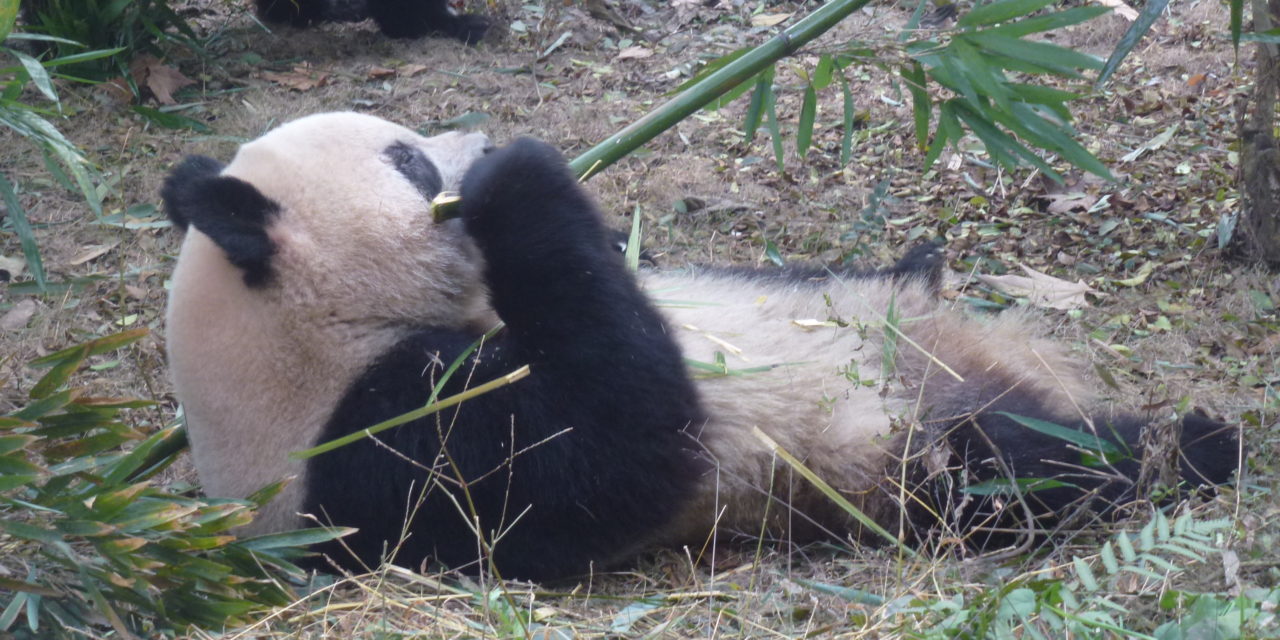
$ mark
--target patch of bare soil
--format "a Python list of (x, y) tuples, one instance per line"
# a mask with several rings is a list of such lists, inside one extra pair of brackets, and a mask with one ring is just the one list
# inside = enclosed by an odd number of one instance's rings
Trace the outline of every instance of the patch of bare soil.
[[(776, 168), (767, 132), (743, 141), (744, 98), (720, 111), (699, 113), (590, 181), (590, 188), (620, 229), (634, 210), (643, 217), (646, 248), (663, 267), (690, 263), (767, 264), (775, 253), (786, 261), (882, 266), (923, 237), (946, 238), (953, 272), (947, 296), (1018, 304), (970, 276), (1019, 272), (1022, 263), (1070, 282), (1082, 280), (1099, 292), (1077, 312), (1037, 310), (1047, 328), (1071, 342), (1122, 402), (1158, 410), (1188, 403), (1241, 427), (1249, 451), (1251, 480), (1276, 477), (1280, 279), (1227, 260), (1216, 248), (1219, 220), (1237, 210), (1235, 109), (1246, 94), (1250, 69), (1239, 65), (1224, 35), (1228, 18), (1219, 2), (1174, 2), (1167, 18), (1131, 56), (1107, 88), (1077, 103), (1078, 125), (1087, 146), (1116, 173), (1113, 184), (1062, 166), (1068, 181), (1061, 186), (1027, 170), (1011, 174), (994, 168), (971, 139), (923, 173), (906, 91), (873, 64), (849, 71), (859, 117), (852, 163), (840, 166), (841, 97), (835, 85), (823, 91), (813, 146), (802, 159), (788, 135), (784, 171)], [(108, 181), (105, 213), (129, 216), (97, 221), (82, 201), (55, 182), (26, 142), (0, 131), (0, 161), (34, 224), (50, 280), (73, 284), (44, 297), (0, 287), (0, 361), (0, 412), (22, 406), (37, 374), (24, 366), (33, 357), (120, 329), (149, 326), (152, 335), (88, 374), (102, 395), (153, 397), (165, 402), (139, 419), (163, 425), (176, 413), (164, 369), (164, 289), (179, 239), (164, 223), (157, 190), (168, 168), (188, 153), (228, 160), (240, 144), (285, 121), (317, 111), (358, 110), (430, 132), (467, 113), (497, 142), (528, 134), (552, 141), (571, 158), (654, 108), (706, 61), (767, 38), (776, 28), (752, 25), (750, 8), (728, 3), (617, 1), (611, 4), (640, 33), (624, 33), (586, 12), (587, 5), (489, 0), (489, 10), (506, 31), (474, 49), (446, 40), (388, 41), (370, 23), (267, 32), (239, 7), (192, 2), (186, 15), (211, 39), (202, 55), (176, 49), (163, 61), (197, 82), (175, 93), (179, 112), (208, 126), (208, 133), (162, 128), (133, 113), (126, 102), (102, 89), (68, 84), (59, 87), (71, 116), (58, 124), (101, 168)], [(622, 609), (585, 598), (584, 593), (609, 593), (626, 602), (653, 592), (690, 602), (678, 627), (712, 634), (723, 623), (748, 636), (769, 628), (789, 634), (821, 633), (866, 619), (848, 599), (796, 586), (805, 578), (890, 593), (930, 591), (928, 584), (901, 584), (900, 566), (881, 552), (770, 551), (721, 556), (718, 573), (678, 552), (659, 553), (632, 574), (602, 577), (572, 598), (553, 600), (546, 615), (608, 631)], [(891, 56), (896, 28), (907, 18), (901, 7), (879, 6), (856, 15), (778, 69), (779, 114), (795, 123), (803, 84), (795, 69), (812, 69), (817, 53), (856, 39)], [(1276, 504), (1256, 495), (1246, 504), (1241, 556), (1260, 552), (1277, 536)], [(1056, 40), (1106, 56), (1127, 23), (1109, 17)], [(473, 609), (407, 595), (397, 601), (427, 608), (441, 633), (467, 635)], [(302, 627), (315, 637), (354, 633), (370, 620), (356, 617), (336, 626)], [(346, 608), (384, 621), (408, 613), (369, 601)], [(757, 594), (728, 606), (705, 590), (715, 587)], [(21, 257), (17, 237), (0, 231), (0, 258)], [(959, 564), (934, 574), (968, 582), (975, 567)], [(360, 585), (337, 589), (350, 602), (369, 597)], [(764, 13), (804, 12), (811, 4), (782, 3)], [(1277, 577), (1256, 566), (1248, 579), (1271, 585)], [(1213, 512), (1230, 514), (1231, 491)], [(674, 622), (648, 619), (637, 630)]]

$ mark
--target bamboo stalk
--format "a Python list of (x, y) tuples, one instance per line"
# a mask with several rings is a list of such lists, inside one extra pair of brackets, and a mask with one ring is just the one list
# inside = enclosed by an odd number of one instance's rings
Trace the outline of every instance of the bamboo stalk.
[(870, 0), (830, 0), (820, 8), (758, 47), (716, 71), (643, 117), (571, 161), (570, 166), (581, 180), (586, 180), (716, 99), (797, 50), (832, 27), (853, 12), (868, 4)]

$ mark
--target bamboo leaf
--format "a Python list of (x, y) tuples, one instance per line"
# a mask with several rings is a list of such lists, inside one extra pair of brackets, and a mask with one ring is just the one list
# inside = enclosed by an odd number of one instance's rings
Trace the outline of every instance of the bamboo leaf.
[(932, 110), (932, 104), (927, 91), (927, 78), (922, 65), (917, 61), (913, 61), (912, 65), (900, 67), (899, 73), (904, 79), (912, 100), (917, 145), (921, 148), (925, 147), (927, 143)]
[[(6, 40), (15, 24), (19, 4), (19, 0), (0, 0), (0, 44)], [(6, 627), (0, 626), (0, 630)]]
[(1028, 428), (1078, 446), (1085, 450), (1101, 452), (1109, 457), (1114, 456), (1119, 457), (1127, 454), (1112, 442), (1092, 433), (1063, 426), (1050, 422), (1006, 412), (996, 412)]
[(1049, 31), (1084, 22), (1111, 11), (1107, 6), (1096, 6), (1077, 7), (1045, 15), (1033, 17), (989, 28), (975, 33), (997, 33), (1010, 37), (1019, 38), (1034, 33)]
[[(984, 96), (996, 102), (1003, 110), (1008, 110), (1011, 93), (1004, 85), (1005, 79), (999, 68), (990, 66), (988, 60), (970, 43), (961, 37), (953, 41), (951, 49), (959, 59), (962, 64), (957, 67), (975, 85), (975, 89)], [(971, 102), (977, 104), (976, 100)]]
[(1030, 41), (990, 32), (981, 32), (964, 36), (967, 40), (984, 49), (1043, 67), (1056, 70), (1061, 76), (1078, 77), (1077, 69), (1097, 69), (1103, 67), (1103, 62), (1097, 57), (1045, 42)]
[(37, 437), (26, 434), (14, 435), (0, 436), (0, 456), (24, 449), (27, 445), (39, 439)]
[(983, 108), (976, 109), (960, 101), (957, 105), (957, 114), (983, 142), (988, 153), (999, 163), (1009, 169), (1016, 167), (1020, 158), (1040, 170), (1056, 182), (1062, 182), (1062, 177), (1041, 158), (1012, 137), (997, 128)]
[(1082, 146), (1062, 127), (1044, 118), (1031, 107), (1025, 104), (1015, 103), (1011, 121), (1018, 124), (1046, 140), (1045, 146), (1058, 152), (1062, 157), (1073, 165), (1109, 180), (1114, 180), (1106, 165)]
[(642, 118), (593, 147), (570, 162), (571, 170), (584, 179), (598, 172), (666, 130), (719, 96), (739, 86), (825, 32), (855, 11), (868, 4), (870, 0), (830, 0), (791, 26), (749, 52), (726, 64)]
[(813, 74), (813, 80), (812, 85), (814, 89), (821, 91), (830, 85), (833, 80), (833, 74), (836, 67), (834, 57), (830, 54), (824, 54), (820, 57)]
[(1056, 0), (1001, 0), (972, 9), (957, 21), (958, 27), (967, 28), (991, 25), (1031, 14), (1035, 11), (1051, 4)]
[(798, 128), (796, 137), (797, 155), (803, 158), (806, 154), (811, 144), (816, 117), (817, 101), (816, 91), (811, 83), (805, 90), (798, 124)]
[(337, 539), (354, 533), (357, 529), (345, 527), (314, 527), (279, 533), (261, 535), (240, 540), (236, 545), (252, 551), (267, 551), (292, 547), (304, 547)]
[(775, 68), (769, 67), (756, 76), (754, 89), (750, 104), (745, 115), (744, 128), (745, 133), (744, 142), (748, 143), (752, 142), (762, 121), (765, 105), (772, 93), (772, 82)]
[[(1149, 0), (1143, 6), (1138, 18), (1131, 23), (1104, 64), (1095, 83), (1095, 87), (1101, 87), (1107, 81), (1122, 62), (1163, 13), (1168, 4), (1169, 0)], [(1233, 43), (1238, 47), (1239, 34), (1236, 9), (1243, 0), (1232, 0), (1232, 13), (1231, 18)]]
[(849, 84), (842, 71), (838, 76), (843, 100), (843, 113), (842, 132), (840, 152), (840, 166), (846, 166), (851, 162), (852, 144), (855, 125), (856, 108)]
[(1242, 32), (1243, 17), (1243, 4), (1244, 0), (1229, 0), (1230, 20), (1229, 19), (1231, 37), (1234, 48), (1238, 50)]
[(43, 293), (47, 290), (47, 280), (38, 246), (25, 211), (18, 201), (14, 187), (7, 179), (4, 174), (0, 172), (0, 199), (7, 209), (8, 217), (18, 237), (25, 258), (27, 262), (27, 268), (36, 284), (39, 291)]
[[(69, 357), (89, 357), (112, 351), (137, 341), (149, 333), (148, 328), (138, 328), (98, 338), (82, 344), (67, 348), (32, 361), (29, 365), (36, 368), (56, 365)], [(85, 350), (84, 356), (78, 356), (81, 349)]]
[(46, 373), (32, 388), (29, 392), (29, 396), (34, 399), (39, 399), (47, 397), (65, 384), (69, 378), (81, 365), (88, 352), (88, 348), (82, 344), (68, 350), (64, 350), (65, 356)]
[(959, 140), (961, 129), (955, 114), (955, 109), (952, 101), (947, 101), (940, 106), (938, 124), (933, 140), (927, 151), (923, 168), (927, 171), (939, 157), (948, 142)]
[(31, 81), (45, 97), (56, 104), (59, 102), (50, 77), (44, 66), (36, 59), (24, 53), (14, 50), (8, 51), (17, 58)]
[(776, 166), (779, 172), (784, 172), (784, 152), (779, 122), (776, 110), (776, 98), (771, 89), (766, 99), (765, 108), (766, 117), (765, 125), (771, 136), (771, 144), (773, 149)]

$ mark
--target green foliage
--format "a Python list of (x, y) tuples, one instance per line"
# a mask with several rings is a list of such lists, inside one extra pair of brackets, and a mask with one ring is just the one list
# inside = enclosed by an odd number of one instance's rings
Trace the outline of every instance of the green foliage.
[(173, 39), (190, 45), (197, 38), (184, 20), (171, 9), (166, 0), (29, 0), (25, 10), (25, 17), (30, 31), (51, 37), (45, 42), (55, 57), (66, 57), (86, 47), (92, 50), (114, 50), (110, 56), (81, 61), (71, 71), (95, 79), (104, 79), (112, 75), (122, 75), (126, 77), (130, 60), (140, 53), (149, 52), (159, 55), (157, 43)]
[[(1076, 141), (1067, 103), (1080, 95), (1019, 81), (1041, 75), (1083, 79), (1083, 72), (1102, 68), (1102, 60), (1041, 40), (1029, 40), (1025, 37), (1085, 22), (1109, 10), (1095, 6), (1040, 13), (1052, 0), (1001, 0), (974, 9), (960, 19), (955, 29), (936, 37), (904, 42), (901, 56), (880, 56), (866, 43), (855, 41), (820, 55), (813, 71), (793, 67), (794, 74), (805, 83), (795, 132), (795, 151), (802, 159), (810, 148), (818, 116), (818, 93), (837, 83), (844, 99), (841, 162), (851, 160), (853, 132), (857, 121), (845, 71), (852, 66), (875, 65), (898, 74), (912, 99), (916, 137), (922, 149), (926, 149), (925, 166), (931, 165), (948, 144), (956, 145), (967, 132), (974, 134), (994, 161), (1006, 168), (1029, 163), (1057, 181), (1062, 177), (1032, 147), (1055, 155), (1074, 166), (1110, 179), (1109, 169)], [(751, 89), (752, 96), (743, 127), (749, 142), (763, 123), (771, 135), (776, 163), (782, 168), (783, 150), (776, 108), (773, 64), (706, 105), (713, 110)], [(749, 50), (739, 50), (711, 63), (706, 71), (685, 85), (690, 86), (744, 56)]]
[(37, 360), (31, 365), (49, 370), (30, 391), (31, 403), (0, 420), (0, 538), (6, 541), (0, 576), (0, 636), (23, 638), (97, 638), (108, 625), (119, 637), (150, 637), (195, 625), (217, 628), (245, 620), (246, 615), (265, 606), (286, 604), (295, 598), (280, 576), (300, 578), (305, 574), (292, 562), (303, 554), (300, 545), (333, 538), (342, 532), (310, 530), (239, 540), (229, 530), (252, 520), (252, 509), (278, 491), (282, 484), (269, 487), (250, 501), (196, 499), (152, 484), (155, 475), (170, 465), (186, 445), (182, 429), (174, 425), (148, 433), (125, 422), (125, 412), (154, 404), (134, 399), (91, 397), (86, 389), (67, 385), (72, 375), (92, 356), (121, 348), (145, 335), (146, 330), (134, 330), (94, 340)]
[[(1228, 599), (1211, 594), (1195, 594), (1168, 590), (1168, 581), (1218, 552), (1213, 537), (1231, 528), (1230, 520), (1197, 520), (1188, 513), (1172, 521), (1159, 511), (1139, 532), (1117, 534), (1092, 558), (1077, 557), (1055, 571), (1032, 571), (983, 590), (924, 597), (907, 597), (888, 603), (868, 599), (868, 593), (834, 585), (805, 583), (810, 588), (858, 602), (879, 605), (887, 618), (881, 632), (893, 629), (903, 637), (924, 640), (1097, 638), (1140, 638), (1166, 640), (1267, 637), (1265, 625), (1274, 633), (1275, 618), (1266, 614), (1280, 597), (1274, 590)], [(1141, 624), (1146, 620), (1139, 606), (1162, 608), (1173, 622)]]
[[(117, 50), (83, 52), (42, 62), (10, 46), (0, 46), (0, 58), (12, 58), (16, 64), (0, 68), (0, 126), (8, 127), (40, 149), (45, 157), (47, 166), (57, 171), (53, 158), (69, 174), (95, 214), (101, 216), (101, 197), (95, 185), (97, 178), (93, 168), (77, 147), (65, 138), (49, 118), (57, 115), (60, 104), (49, 69), (112, 56)], [(42, 292), (48, 289), (39, 251), (24, 209), (18, 199), (19, 187), (0, 175), (0, 198), (9, 213), (7, 220), (19, 239), (30, 271), (37, 287)], [(19, 40), (52, 41), (49, 37), (13, 32), (17, 10), (17, 0), (0, 0), (0, 43), (7, 45)], [(42, 107), (28, 101), (27, 87), (33, 87), (42, 99), (51, 104), (53, 109)]]

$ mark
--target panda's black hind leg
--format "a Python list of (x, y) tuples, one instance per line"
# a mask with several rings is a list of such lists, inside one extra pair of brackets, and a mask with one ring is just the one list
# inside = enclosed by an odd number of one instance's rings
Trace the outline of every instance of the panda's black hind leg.
[[(929, 478), (918, 488), (931, 504), (930, 508), (907, 508), (922, 531), (936, 529), (942, 513), (950, 534), (961, 537), (970, 548), (993, 549), (1040, 537), (1066, 527), (1073, 529), (1116, 512), (1116, 507), (1153, 496), (1142, 494), (1138, 481), (1143, 463), (1142, 433), (1149, 422), (1137, 416), (1095, 417), (1088, 423), (1047, 412), (1036, 394), (1014, 388), (974, 415), (948, 424), (945, 441), (952, 454), (951, 473), (933, 474), (917, 469), (916, 479)], [(1237, 438), (1231, 427), (1200, 415), (1187, 415), (1181, 423), (1181, 485), (1166, 497), (1182, 495), (1198, 486), (1225, 484), (1237, 468)]]

